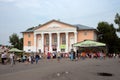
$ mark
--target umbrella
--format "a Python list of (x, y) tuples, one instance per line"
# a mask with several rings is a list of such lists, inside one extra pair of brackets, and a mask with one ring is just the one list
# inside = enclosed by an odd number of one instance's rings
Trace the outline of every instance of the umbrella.
[(23, 52), (23, 51), (16, 48), (13, 48), (8, 51), (10, 52)]
[(91, 40), (87, 40), (73, 44), (74, 47), (78, 47), (76, 46), (83, 47), (97, 47), (106, 46), (106, 44), (99, 42), (98, 42)]

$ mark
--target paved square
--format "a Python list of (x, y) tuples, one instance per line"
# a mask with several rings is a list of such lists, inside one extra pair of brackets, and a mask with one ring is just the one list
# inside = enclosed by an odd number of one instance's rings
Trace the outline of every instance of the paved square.
[(59, 62), (58, 63), (56, 59), (52, 60), (44, 60), (46, 59), (40, 60), (38, 64), (32, 64), (18, 63), (12, 67), (9, 64), (5, 65), (0, 65), (0, 80), (120, 80), (120, 64), (118, 59), (108, 59), (108, 58), (104, 60), (96, 59), (88, 59), (75, 61), (71, 61), (68, 59), (63, 59)]

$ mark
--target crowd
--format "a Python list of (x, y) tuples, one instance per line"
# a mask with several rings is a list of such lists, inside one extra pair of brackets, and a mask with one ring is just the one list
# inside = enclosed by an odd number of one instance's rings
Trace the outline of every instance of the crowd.
[(105, 59), (106, 57), (113, 58), (120, 58), (120, 54), (114, 54), (116, 53), (112, 54), (109, 54), (107, 55), (101, 51), (95, 52), (89, 52), (81, 51), (77, 50), (76, 53), (72, 48), (71, 51), (68, 53), (60, 53), (60, 51), (56, 52), (55, 50), (53, 53), (48, 52), (47, 54), (40, 53), (42, 54), (38, 53), (29, 53), (29, 55), (22, 54), (21, 56), (15, 56), (17, 55), (13, 52), (8, 53), (7, 51), (2, 52), (1, 57), (1, 63), (4, 65), (8, 63), (10, 63), (12, 67), (15, 63), (16, 62), (20, 62), (24, 63), (31, 64), (35, 63), (38, 64), (38, 61), (41, 59), (57, 59), (58, 62), (60, 62), (60, 59), (63, 58), (70, 58), (71, 62), (72, 61), (76, 60), (75, 61), (79, 59), (83, 59), (83, 60), (87, 58), (96, 59)]

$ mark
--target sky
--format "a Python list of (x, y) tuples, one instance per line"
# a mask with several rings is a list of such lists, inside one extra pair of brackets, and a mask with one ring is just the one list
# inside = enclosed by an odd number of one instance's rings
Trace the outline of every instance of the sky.
[[(120, 14), (120, 0), (0, 0), (0, 44), (9, 45), (10, 45), (9, 40), (9, 36), (13, 34), (13, 33), (17, 33), (19, 37), (22, 37), (22, 33), (21, 32), (26, 30), (28, 28), (39, 25), (39, 24), (43, 24), (49, 21), (54, 19), (59, 20), (66, 23), (73, 24), (80, 24), (88, 26), (95, 28), (97, 28), (97, 24), (102, 21), (105, 21), (109, 23), (114, 23), (114, 19), (117, 12), (118, 13)], [(114, 24), (116, 28), (118, 26)]]

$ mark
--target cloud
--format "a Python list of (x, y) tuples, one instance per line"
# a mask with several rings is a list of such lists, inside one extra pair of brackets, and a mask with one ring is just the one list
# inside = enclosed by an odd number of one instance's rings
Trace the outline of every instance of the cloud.
[(39, 2), (38, 1), (40, 0), (20, 0), (16, 2), (15, 5), (19, 8), (35, 8), (40, 7)]
[(39, 2), (37, 1), (41, 1), (43, 0), (0, 0), (0, 2), (5, 3), (13, 3), (10, 5), (13, 5), (19, 8), (23, 8), (21, 9), (26, 8), (35, 8), (40, 7)]
[(17, 0), (15, 0), (0, 0), (0, 2), (13, 2)]

